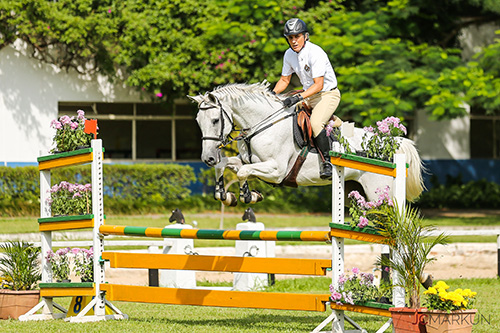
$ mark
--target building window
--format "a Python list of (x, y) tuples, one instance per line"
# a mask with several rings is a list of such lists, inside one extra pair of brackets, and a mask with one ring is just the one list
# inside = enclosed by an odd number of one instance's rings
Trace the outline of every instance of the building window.
[(476, 109), (471, 109), (470, 130), (470, 140), (471, 158), (500, 159), (500, 115), (486, 115), (485, 109)]
[(106, 150), (105, 157), (115, 160), (121, 160), (146, 161), (150, 160), (177, 161), (188, 161), (199, 160), (201, 155), (201, 133), (195, 121), (197, 109), (196, 105), (182, 100), (176, 102), (173, 107), (167, 108), (164, 104), (144, 103), (105, 103), (73, 102), (59, 102), (59, 115), (76, 115), (77, 110), (84, 110), (87, 118), (97, 119), (99, 128), (98, 137), (102, 139)]

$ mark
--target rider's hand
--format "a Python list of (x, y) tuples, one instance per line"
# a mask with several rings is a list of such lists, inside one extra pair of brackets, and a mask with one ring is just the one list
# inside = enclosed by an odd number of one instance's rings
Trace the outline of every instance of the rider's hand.
[(283, 101), (283, 103), (285, 107), (289, 107), (296, 104), (297, 103), (302, 100), (303, 100), (303, 98), (300, 94), (296, 94), (292, 96), (287, 98)]

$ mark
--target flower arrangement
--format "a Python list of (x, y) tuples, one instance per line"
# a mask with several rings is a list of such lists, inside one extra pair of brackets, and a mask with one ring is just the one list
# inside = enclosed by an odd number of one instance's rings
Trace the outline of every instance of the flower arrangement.
[(375, 128), (371, 126), (363, 128), (367, 133), (363, 136), (363, 140), (361, 146), (366, 153), (367, 157), (391, 161), (400, 144), (397, 139), (398, 136), (406, 135), (407, 131), (405, 126), (400, 123), (400, 119), (396, 117), (389, 117), (376, 123), (377, 127)]
[(69, 255), (71, 252), (71, 248), (67, 247), (68, 248), (62, 248), (54, 252), (51, 250), (49, 250), (46, 256), (47, 261), (50, 263), (53, 275), (53, 276), (58, 282), (62, 281), (69, 280), (70, 268), (70, 264)]
[(424, 305), (430, 310), (438, 310), (450, 312), (451, 311), (472, 309), (475, 298), (477, 294), (469, 289), (458, 289), (449, 292), (447, 291), (450, 287), (443, 281), (438, 281), (435, 286), (429, 288), (428, 290), (424, 291), (425, 299)]
[(348, 194), (348, 197), (351, 201), (351, 205), (349, 209), (350, 214), (352, 217), (351, 226), (354, 227), (364, 228), (370, 224), (375, 227), (380, 226), (387, 218), (389, 208), (395, 205), (390, 197), (390, 189), (388, 185), (382, 189), (378, 188), (375, 191), (378, 196), (377, 201), (368, 201), (357, 191), (353, 191)]
[(327, 136), (330, 136), (331, 132), (339, 143), (344, 153), (351, 154), (353, 153), (351, 149), (350, 145), (347, 139), (343, 136), (342, 137), (341, 131), (339, 127), (334, 127), (335, 122), (331, 119), (326, 126), (325, 128)]
[(76, 118), (65, 115), (56, 120), (52, 120), (50, 126), (57, 130), (53, 140), (56, 147), (50, 151), (54, 153), (71, 151), (90, 146), (92, 135), (85, 133), (85, 114), (83, 110), (78, 110)]
[(91, 208), (91, 197), (92, 191), (91, 184), (73, 184), (63, 180), (61, 183), (55, 185), (49, 190), (50, 196), (47, 200), (48, 205), (51, 207), (52, 214), (55, 216), (61, 215), (81, 215), (90, 214)]
[(377, 287), (374, 283), (375, 278), (373, 274), (360, 272), (359, 268), (354, 267), (352, 270), (353, 275), (345, 275), (343, 274), (339, 277), (337, 289), (332, 283), (330, 286), (330, 294), (331, 292), (330, 300), (338, 305), (349, 304), (353, 305), (357, 303), (369, 301), (377, 301), (383, 298), (392, 298), (392, 289), (389, 283), (382, 283)]
[(86, 282), (93, 281), (94, 276), (93, 255), (93, 249), (92, 247), (88, 249), (73, 248), (72, 251), (75, 255), (75, 261), (74, 263), (75, 267), (74, 269), (77, 276), (79, 276), (82, 282)]

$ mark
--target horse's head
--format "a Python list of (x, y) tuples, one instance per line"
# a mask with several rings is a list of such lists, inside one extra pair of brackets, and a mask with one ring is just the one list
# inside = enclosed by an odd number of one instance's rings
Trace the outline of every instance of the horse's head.
[(227, 138), (233, 129), (233, 123), (232, 114), (229, 108), (223, 106), (219, 98), (214, 93), (208, 93), (204, 95), (188, 96), (191, 100), (197, 102), (199, 110), (196, 119), (202, 133), (202, 153), (201, 157), (202, 161), (210, 167), (212, 167), (219, 163), (221, 159), (221, 149), (226, 143)]

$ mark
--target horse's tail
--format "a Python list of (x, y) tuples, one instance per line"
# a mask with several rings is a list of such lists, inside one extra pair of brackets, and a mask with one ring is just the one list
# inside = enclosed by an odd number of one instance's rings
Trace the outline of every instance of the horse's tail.
[(400, 147), (396, 153), (404, 153), (406, 156), (406, 162), (409, 166), (407, 179), (406, 182), (406, 199), (411, 202), (418, 198), (425, 188), (423, 180), (422, 173), (425, 169), (422, 161), (415, 146), (413, 141), (405, 138), (403, 138), (400, 143)]

